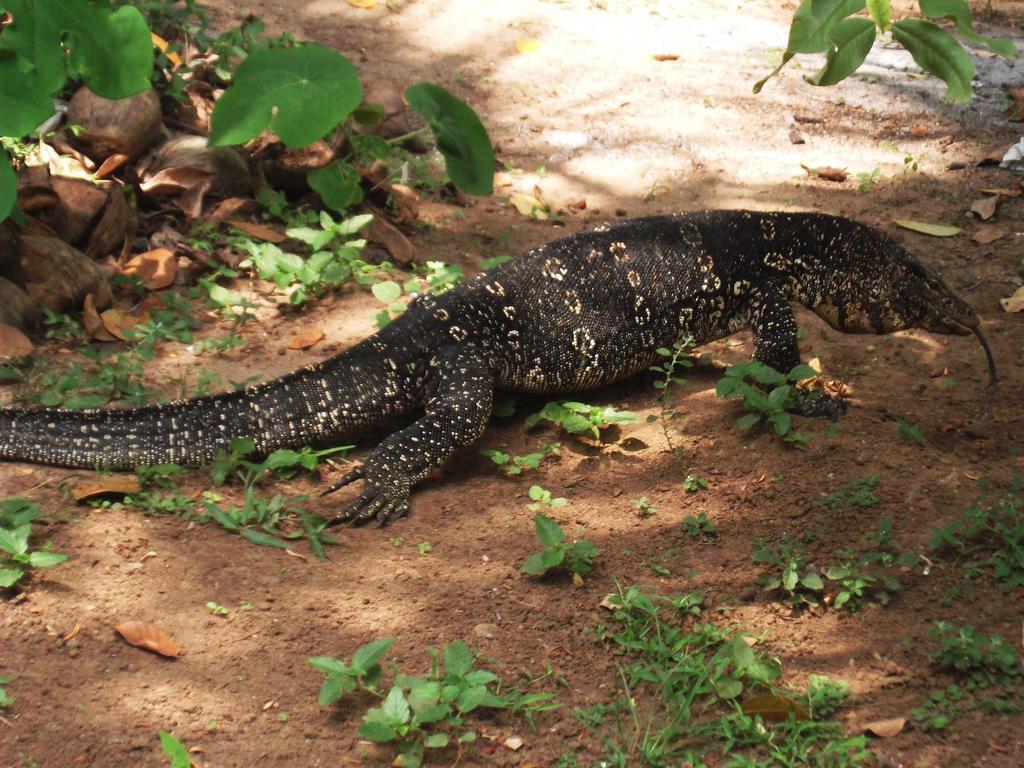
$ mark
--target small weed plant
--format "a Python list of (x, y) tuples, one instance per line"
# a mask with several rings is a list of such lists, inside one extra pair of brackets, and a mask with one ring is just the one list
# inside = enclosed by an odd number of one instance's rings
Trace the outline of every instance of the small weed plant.
[(567, 542), (565, 534), (557, 522), (543, 514), (537, 514), (534, 518), (534, 526), (537, 537), (544, 546), (543, 550), (528, 557), (520, 568), (523, 574), (531, 576), (542, 576), (555, 569), (563, 569), (572, 574), (575, 581), (590, 573), (593, 568), (593, 561), (600, 551), (592, 542), (582, 539)]
[(837, 511), (847, 509), (861, 509), (874, 507), (880, 505), (880, 499), (875, 492), (880, 482), (878, 474), (861, 478), (854, 478), (848, 481), (839, 489), (830, 493), (822, 499), (822, 503), (826, 508)]
[(525, 425), (528, 430), (542, 421), (549, 421), (560, 427), (570, 434), (587, 436), (597, 441), (601, 439), (600, 431), (612, 425), (635, 423), (639, 421), (637, 415), (628, 411), (619, 411), (611, 406), (592, 406), (581, 402), (548, 402), (542, 410), (527, 417)]
[(786, 409), (796, 405), (800, 396), (796, 383), (817, 375), (813, 369), (806, 365), (798, 365), (785, 375), (758, 361), (730, 367), (716, 385), (717, 397), (741, 400), (746, 413), (735, 422), (740, 431), (747, 430), (759, 423), (768, 423), (786, 443), (799, 447), (809, 440), (809, 436), (793, 429), (792, 416)]
[(532, 501), (527, 507), (532, 511), (536, 511), (544, 507), (551, 509), (557, 509), (565, 506), (568, 502), (566, 498), (562, 497), (553, 497), (550, 491), (538, 485), (532, 485), (527, 494)]
[(661, 361), (651, 366), (650, 370), (658, 375), (652, 385), (659, 391), (658, 398), (660, 409), (658, 416), (651, 415), (647, 418), (648, 423), (659, 421), (669, 450), (681, 461), (679, 450), (673, 441), (669, 422), (683, 418), (683, 414), (674, 408), (671, 391), (680, 386), (685, 385), (686, 380), (680, 376), (681, 372), (693, 365), (689, 355), (695, 344), (691, 335), (675, 342), (671, 348), (660, 348), (656, 351)]
[(557, 457), (561, 455), (561, 445), (556, 443), (548, 443), (540, 446), (537, 451), (523, 455), (515, 455), (492, 449), (482, 449), (479, 453), (491, 459), (496, 468), (510, 476), (520, 475), (524, 470), (535, 469), (539, 468), (543, 460), (550, 456)]
[(46, 541), (40, 549), (32, 549), (29, 544), (32, 531), (32, 524), (39, 514), (39, 505), (23, 499), (6, 499), (0, 506), (0, 591), (15, 587), (35, 569), (53, 567), (65, 561), (68, 556), (50, 551), (50, 543)]
[(683, 482), (683, 488), (688, 493), (696, 493), (708, 489), (708, 482), (706, 479), (693, 474), (688, 474)]
[(393, 745), (399, 753), (393, 765), (415, 768), (421, 765), (428, 753), (456, 745), (461, 749), (477, 740), (478, 733), (467, 726), (467, 720), (486, 710), (505, 710), (522, 714), (532, 725), (534, 715), (559, 707), (551, 693), (527, 693), (521, 690), (502, 690), (503, 684), (499, 676), (489, 669), (478, 666), (475, 654), (464, 642), (457, 640), (445, 647), (440, 659), (432, 648), (432, 670), (425, 676), (407, 674), (393, 664), (390, 686), (385, 690), (381, 662), (393, 643), (392, 639), (384, 638), (370, 643), (357, 650), (349, 662), (328, 657), (312, 657), (308, 663), (326, 676), (317, 699), (322, 706), (332, 705), (343, 697), (358, 691), (377, 697), (382, 703), (365, 712), (359, 736), (375, 743)]
[(706, 513), (701, 512), (696, 515), (687, 515), (683, 520), (681, 525), (686, 534), (693, 539), (708, 539), (717, 536), (717, 527), (707, 517)]
[(638, 587), (621, 588), (604, 602), (612, 612), (610, 621), (595, 628), (596, 635), (617, 657), (617, 687), (613, 702), (577, 711), (576, 717), (603, 741), (607, 766), (664, 766), (721, 764), (739, 768), (781, 768), (785, 766), (833, 766), (847, 768), (869, 764), (864, 737), (845, 737), (838, 723), (811, 718), (808, 708), (811, 701), (818, 707), (813, 718), (822, 718), (832, 713), (842, 700), (837, 683), (812, 682), (804, 695), (791, 696), (775, 691), (782, 671), (779, 661), (763, 651), (753, 638), (734, 628), (724, 628), (700, 621), (703, 599), (698, 593), (673, 597), (649, 594)]

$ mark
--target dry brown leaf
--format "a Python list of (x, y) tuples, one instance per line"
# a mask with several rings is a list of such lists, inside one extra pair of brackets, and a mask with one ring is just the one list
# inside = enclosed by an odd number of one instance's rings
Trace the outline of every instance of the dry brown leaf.
[(1010, 145), (1004, 145), (991, 148), (988, 152), (977, 161), (976, 166), (999, 165), (1012, 144)]
[(318, 328), (313, 328), (302, 331), (291, 339), (287, 348), (294, 350), (304, 350), (312, 347), (321, 341), (325, 335), (323, 330)]
[(786, 697), (769, 694), (762, 694), (751, 697), (742, 703), (742, 711), (749, 716), (760, 715), (765, 722), (786, 722), (792, 712), (798, 721), (804, 721), (809, 719), (807, 711), (796, 701)]
[(517, 751), (524, 745), (524, 741), (521, 737), (515, 736), (511, 736), (502, 741), (502, 746), (512, 751)]
[(808, 175), (828, 181), (840, 183), (847, 181), (848, 175), (845, 170), (832, 167), (811, 167), (801, 164), (801, 168), (803, 168)]
[(33, 349), (33, 345), (29, 339), (18, 329), (12, 326), (4, 324), (0, 324), (0, 358), (18, 358), (26, 356), (31, 353)]
[(148, 290), (158, 290), (170, 286), (174, 281), (177, 269), (177, 262), (174, 254), (170, 249), (158, 248), (153, 250), (134, 256), (122, 267), (123, 274), (137, 276)]
[(406, 266), (414, 261), (416, 254), (415, 248), (402, 232), (392, 225), (381, 215), (379, 211), (368, 204), (366, 208), (376, 214), (364, 231), (367, 239), (382, 245), (390, 254), (395, 262), (401, 265)]
[(986, 245), (996, 241), (1005, 236), (1006, 231), (997, 225), (982, 225), (972, 236), (972, 241), (982, 245)]
[(285, 553), (289, 556), (305, 561), (307, 559), (306, 556), (289, 548), (285, 548)]
[(1014, 198), (1021, 196), (1022, 192), (1020, 188), (983, 188), (978, 191), (984, 194), (988, 194)]
[(586, 198), (580, 198), (580, 199), (569, 202), (566, 207), (571, 210), (580, 212), (587, 209), (587, 202)]
[(995, 213), (999, 195), (983, 198), (973, 202), (970, 209), (974, 213), (983, 220), (989, 220)]
[(140, 493), (141, 489), (137, 476), (132, 475), (109, 475), (78, 484), (74, 489), (73, 498), (77, 503), (101, 496), (114, 495), (122, 496)]
[(676, 61), (681, 57), (677, 54), (670, 54), (664, 53), (662, 54), (657, 54), (653, 55), (653, 59), (657, 61)]
[(876, 721), (864, 725), (861, 730), (866, 733), (882, 738), (891, 738), (901, 733), (907, 722), (905, 718), (899, 717)]
[(411, 223), (419, 218), (419, 196), (415, 190), (408, 186), (400, 184), (390, 184), (388, 190), (394, 203), (396, 215), (395, 220), (399, 223)]
[(134, 315), (117, 309), (109, 309), (100, 314), (103, 325), (110, 334), (123, 341), (132, 341), (125, 332), (149, 321), (150, 317), (149, 312), (144, 312), (138, 315)]
[(613, 602), (613, 598), (619, 597), (617, 594), (611, 593), (604, 596), (600, 602), (599, 607), (612, 611), (621, 609), (621, 604)]
[(95, 172), (95, 176), (99, 178), (104, 178), (122, 166), (131, 159), (130, 155), (122, 153), (115, 153), (106, 158)]
[(1006, 89), (1006, 95), (1010, 98), (1011, 102), (1007, 109), (1006, 115), (1008, 120), (1012, 122), (1019, 122), (1024, 121), (1024, 88), (1016, 87), (1010, 87)]
[(520, 54), (525, 54), (535, 52), (540, 48), (541, 44), (539, 40), (530, 38), (516, 40), (515, 47)]
[(909, 131), (910, 135), (919, 138), (926, 136), (930, 130), (929, 127), (920, 125), (911, 127)]
[(255, 238), (276, 244), (283, 242), (286, 238), (284, 234), (268, 226), (260, 224), (252, 223), (236, 219), (226, 219), (225, 223), (242, 231)]
[(114, 341), (115, 338), (105, 327), (99, 313), (96, 308), (94, 295), (91, 293), (86, 295), (83, 305), (83, 327), (89, 338), (102, 341)]
[(181, 649), (180, 645), (156, 625), (149, 622), (132, 620), (117, 625), (113, 628), (131, 645), (168, 657), (179, 657)]
[(376, 4), (376, 0), (347, 0), (348, 4), (354, 7), (362, 9), (372, 9)]
[(548, 217), (545, 204), (539, 196), (526, 194), (521, 192), (513, 192), (509, 198), (509, 202), (524, 216), (535, 218), (541, 220), (546, 220)]
[(1009, 297), (1000, 299), (1000, 303), (1004, 311), (1008, 313), (1016, 313), (1024, 310), (1024, 287), (1020, 287)]
[(179, 55), (173, 51), (169, 51), (169, 42), (155, 33), (151, 33), (151, 40), (156, 47), (162, 52), (175, 69), (181, 64), (181, 59)]

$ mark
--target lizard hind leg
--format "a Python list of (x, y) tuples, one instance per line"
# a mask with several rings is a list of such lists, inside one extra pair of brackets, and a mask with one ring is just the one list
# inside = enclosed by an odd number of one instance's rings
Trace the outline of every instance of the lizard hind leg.
[(360, 494), (343, 509), (329, 525), (344, 523), (362, 524), (374, 519), (382, 526), (409, 513), (409, 497), (412, 487), (445, 462), (459, 448), (472, 444), (483, 433), (491, 414), (494, 390), (494, 376), (490, 368), (473, 348), (447, 347), (436, 354), (430, 363), (429, 391), (424, 415), (407, 427), (389, 436), (367, 456), (362, 466), (351, 471), (324, 492), (329, 493), (360, 479), (365, 482)]

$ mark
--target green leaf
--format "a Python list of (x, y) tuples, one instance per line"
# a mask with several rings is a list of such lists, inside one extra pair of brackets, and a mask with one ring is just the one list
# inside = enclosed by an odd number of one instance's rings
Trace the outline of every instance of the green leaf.
[(800, 583), (806, 588), (813, 591), (819, 591), (823, 589), (824, 585), (820, 575), (813, 573), (807, 573), (800, 579)]
[(782, 669), (780, 664), (774, 660), (763, 658), (756, 658), (744, 671), (744, 676), (749, 679), (758, 682), (769, 683), (777, 679), (781, 676)]
[(358, 734), (362, 737), (370, 741), (378, 743), (385, 743), (393, 740), (398, 737), (398, 733), (396, 729), (388, 723), (370, 719), (371, 714), (379, 710), (371, 709), (367, 714), (364, 721), (358, 729)]
[(438, 148), (444, 157), (449, 176), (454, 184), (464, 192), (476, 195), (489, 195), (493, 190), (494, 153), (486, 131), (475, 112), (466, 104), (439, 86), (429, 83), (421, 83), (406, 88), (405, 97), (411, 108), (427, 121), (436, 138)]
[(761, 415), (754, 413), (751, 413), (741, 416), (736, 422), (737, 429), (744, 430), (748, 429), (761, 420)]
[(472, 669), (474, 658), (472, 652), (466, 644), (460, 640), (455, 640), (444, 648), (444, 663), (446, 675), (462, 678)]
[(355, 690), (356, 684), (355, 680), (351, 677), (341, 676), (328, 677), (323, 683), (318, 694), (318, 703), (322, 706), (326, 706), (332, 704), (337, 701), (345, 694)]
[(769, 419), (775, 430), (778, 435), (784, 435), (790, 431), (792, 419), (790, 414), (786, 412), (781, 412), (772, 415)]
[(429, 749), (446, 747), (449, 743), (449, 738), (448, 734), (442, 732), (429, 735), (423, 742), (424, 746)]
[(849, 601), (852, 596), (851, 592), (844, 590), (837, 594), (834, 600), (833, 605), (835, 608), (839, 608)]
[(744, 670), (753, 664), (756, 657), (752, 649), (741, 635), (736, 635), (729, 641), (728, 650), (731, 661), (737, 670)]
[(963, 37), (970, 41), (986, 45), (992, 50), (1005, 58), (1016, 59), (1019, 54), (1014, 44), (1005, 40), (989, 38), (975, 32), (972, 25), (970, 8), (964, 0), (920, 0), (919, 4), (922, 14), (931, 19), (946, 18), (954, 21)]
[[(13, 51), (32, 64), (32, 75), (43, 97), (53, 94), (63, 87), (67, 78), (67, 59), (61, 45), (64, 29), (58, 4), (54, 2), (39, 2), (31, 0), (6, 0), (3, 9), (10, 13), (13, 21), (3, 29), (0, 45), (3, 49)], [(80, 0), (75, 0), (68, 5), (81, 14), (83, 4)]]
[(401, 689), (396, 686), (392, 687), (381, 708), (382, 713), (388, 718), (389, 722), (393, 723), (397, 726), (408, 722), (411, 717), (411, 711), (409, 706)]
[(210, 145), (242, 144), (256, 137), (269, 125), (288, 148), (303, 147), (322, 137), (344, 120), (362, 101), (362, 90), (357, 71), (347, 58), (321, 45), (309, 44), (301, 47), (262, 49), (251, 52), (234, 73), (234, 82), (215, 104), (211, 120)]
[(42, 551), (34, 551), (29, 556), (29, 564), (33, 567), (42, 568), (55, 566), (67, 560), (68, 556), (64, 554)]
[(805, 364), (799, 364), (789, 371), (786, 377), (789, 382), (794, 382), (815, 377), (819, 374), (812, 368)]
[(794, 13), (787, 46), (787, 53), (822, 53), (829, 49), (831, 42), (830, 36), (833, 29), (840, 21), (865, 8), (865, 0), (804, 0)]
[(317, 192), (324, 204), (336, 211), (344, 213), (348, 207), (357, 204), (363, 200), (363, 192), (358, 174), (351, 164), (340, 160), (336, 160), (325, 167), (312, 171), (306, 175), (309, 186)]
[(154, 60), (153, 45), (149, 28), (143, 15), (136, 7), (126, 5), (113, 9), (62, 0), (60, 11), (62, 21), (68, 32), (64, 40), (70, 51), (70, 67), (81, 74), (86, 85), (96, 94), (106, 99), (121, 99), (149, 89)]
[(970, 101), (972, 94), (971, 82), (975, 73), (973, 61), (963, 48), (949, 33), (930, 22), (917, 19), (900, 19), (893, 24), (892, 32), (894, 39), (909, 51), (919, 66), (947, 83), (946, 98), (953, 101), (964, 102)]
[(799, 578), (797, 571), (791, 568), (787, 568), (783, 575), (782, 582), (783, 588), (788, 592), (793, 592), (797, 585)]
[(363, 674), (372, 667), (378, 664), (383, 657), (393, 644), (393, 638), (383, 638), (371, 642), (358, 649), (353, 655), (351, 661), (352, 668), (359, 674)]
[(401, 286), (395, 281), (387, 280), (376, 283), (371, 287), (371, 291), (376, 298), (381, 302), (388, 305), (395, 301), (401, 296), (402, 290)]
[(258, 545), (283, 549), (287, 548), (286, 542), (272, 535), (251, 527), (245, 527), (240, 530), (240, 534), (245, 538), (251, 542)]
[(534, 524), (537, 537), (544, 545), (550, 547), (558, 545), (564, 541), (565, 535), (563, 531), (555, 520), (543, 514), (537, 514), (534, 518)]
[(350, 667), (340, 660), (325, 656), (309, 657), (306, 662), (322, 673), (329, 675), (348, 675), (351, 671)]
[(881, 31), (885, 31), (889, 29), (891, 25), (891, 5), (890, 0), (866, 0), (867, 9), (872, 19)]
[(768, 402), (773, 406), (777, 408), (782, 408), (791, 393), (791, 387), (787, 384), (783, 384), (772, 389), (772, 390), (768, 395)]
[(39, 125), (50, 117), (54, 111), (53, 101), (34, 73), (26, 73), (19, 67), (14, 55), (4, 55), (0, 50), (0, 104), (4, 105), (0, 112), (0, 135), (16, 137), (20, 137), (34, 132)]
[(903, 228), (937, 237), (949, 237), (954, 236), (960, 233), (961, 229), (954, 226), (928, 223), (912, 220), (892, 220), (895, 224)]
[(425, 682), (410, 689), (407, 699), (412, 710), (418, 717), (424, 712), (436, 706), (440, 700), (441, 690), (440, 682), (435, 680)]
[(855, 18), (842, 20), (830, 33), (830, 46), (827, 52), (825, 65), (817, 72), (804, 78), (808, 83), (818, 86), (832, 86), (843, 80), (859, 68), (872, 48), (876, 34), (875, 22), (868, 19)]
[(21, 555), (26, 553), (28, 540), (30, 534), (31, 528), (30, 524), (25, 524), (13, 529), (9, 529), (0, 527), (0, 549), (12, 555)]
[(738, 680), (728, 679), (719, 679), (714, 681), (715, 690), (717, 695), (723, 699), (734, 699), (741, 695), (743, 690), (743, 683)]
[(561, 564), (565, 558), (565, 551), (559, 548), (551, 548), (530, 556), (525, 560), (521, 568), (521, 572), (527, 575), (538, 576), (545, 574), (547, 571)]
[(159, 731), (159, 736), (162, 750), (165, 755), (171, 758), (171, 768), (191, 768), (191, 761), (187, 750), (179, 740), (169, 733), (165, 731)]
[(24, 576), (25, 571), (19, 568), (15, 567), (13, 568), (4, 568), (0, 569), (0, 588), (6, 589), (12, 586)]

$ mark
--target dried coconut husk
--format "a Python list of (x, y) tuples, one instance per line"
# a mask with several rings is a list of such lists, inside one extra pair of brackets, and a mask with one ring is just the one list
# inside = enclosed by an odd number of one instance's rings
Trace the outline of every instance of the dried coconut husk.
[(98, 265), (79, 250), (57, 238), (35, 235), (22, 235), (18, 241), (18, 260), (5, 271), (5, 276), (22, 287), (36, 304), (56, 313), (61, 313), (81, 307), (86, 294), (94, 293), (97, 307), (105, 307), (112, 301), (112, 295), (105, 273)]
[(35, 326), (40, 315), (38, 306), (24, 290), (14, 283), (4, 277), (0, 277), (0, 324), (12, 326), (24, 330), (29, 329)]
[(237, 150), (230, 147), (207, 147), (205, 137), (181, 134), (173, 137), (163, 144), (149, 157), (139, 163), (140, 191), (153, 196), (179, 195), (178, 204), (187, 215), (194, 218), (201, 214), (204, 197), (208, 195), (220, 198), (252, 195), (255, 183), (246, 160)]
[(159, 97), (155, 91), (149, 90), (123, 99), (111, 100), (98, 96), (83, 85), (70, 100), (67, 117), (68, 123), (81, 126), (84, 130), (76, 135), (71, 135), (68, 139), (94, 161), (100, 161), (113, 154), (123, 154), (135, 157), (152, 144), (160, 134), (162, 123)]

